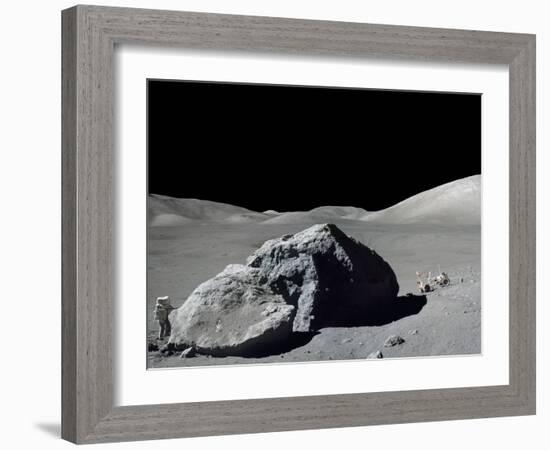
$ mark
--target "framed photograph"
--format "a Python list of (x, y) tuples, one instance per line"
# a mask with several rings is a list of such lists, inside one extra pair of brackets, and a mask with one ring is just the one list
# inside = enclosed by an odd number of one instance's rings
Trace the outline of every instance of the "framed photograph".
[(63, 344), (62, 436), (76, 444), (535, 414), (535, 39), (534, 35), (87, 6), (76, 6), (63, 12)]

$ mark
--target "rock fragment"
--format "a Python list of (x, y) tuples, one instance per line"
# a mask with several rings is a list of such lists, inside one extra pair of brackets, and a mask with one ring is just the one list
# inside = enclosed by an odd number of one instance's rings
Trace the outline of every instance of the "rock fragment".
[(385, 340), (384, 344), (384, 347), (392, 347), (403, 344), (405, 341), (401, 336), (395, 335), (391, 335)]

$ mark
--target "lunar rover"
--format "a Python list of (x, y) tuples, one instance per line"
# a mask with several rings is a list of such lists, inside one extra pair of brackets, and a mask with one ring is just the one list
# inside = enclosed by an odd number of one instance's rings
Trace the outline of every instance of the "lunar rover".
[(439, 269), (439, 274), (432, 278), (432, 272), (425, 273), (416, 271), (417, 283), (417, 287), (421, 293), (431, 292), (437, 287), (444, 287), (450, 285), (450, 279), (448, 275), (444, 272)]

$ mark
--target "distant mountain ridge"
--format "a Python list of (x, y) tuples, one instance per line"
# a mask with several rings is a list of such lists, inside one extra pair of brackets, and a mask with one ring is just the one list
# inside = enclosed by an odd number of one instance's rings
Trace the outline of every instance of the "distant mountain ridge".
[(462, 224), (473, 225), (481, 223), (481, 175), (475, 175), (448, 183), (420, 193), (384, 210), (369, 212), (361, 208), (350, 206), (321, 206), (308, 211), (277, 212), (269, 209), (263, 213), (228, 204), (206, 200), (181, 198), (152, 194), (148, 198), (148, 217), (150, 226), (180, 226), (197, 221), (210, 221), (235, 224), (255, 222), (269, 225), (303, 223), (324, 223), (336, 220), (350, 220), (383, 223), (411, 223)]
[(228, 204), (206, 200), (182, 198), (177, 198), (155, 194), (151, 194), (148, 198), (147, 206), (148, 210), (149, 226), (177, 226), (196, 221), (224, 221), (234, 223), (239, 223), (260, 220), (269, 217), (269, 215), (249, 210), (245, 208)]

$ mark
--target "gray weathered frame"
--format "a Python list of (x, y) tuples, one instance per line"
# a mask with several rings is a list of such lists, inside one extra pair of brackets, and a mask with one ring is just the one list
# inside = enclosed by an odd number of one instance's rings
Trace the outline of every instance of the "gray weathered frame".
[[(62, 286), (62, 438), (78, 443), (87, 443), (261, 432), (535, 414), (535, 39), (533, 35), (244, 16), (88, 6), (76, 6), (62, 12), (62, 203), (63, 207)], [(510, 88), (510, 223), (510, 324), (510, 384), (498, 386), (227, 401), (114, 407), (112, 359), (114, 275), (113, 252), (113, 51), (117, 43), (135, 43), (198, 49), (236, 50), (303, 55), (326, 55), (361, 58), (370, 57), (508, 65)]]

